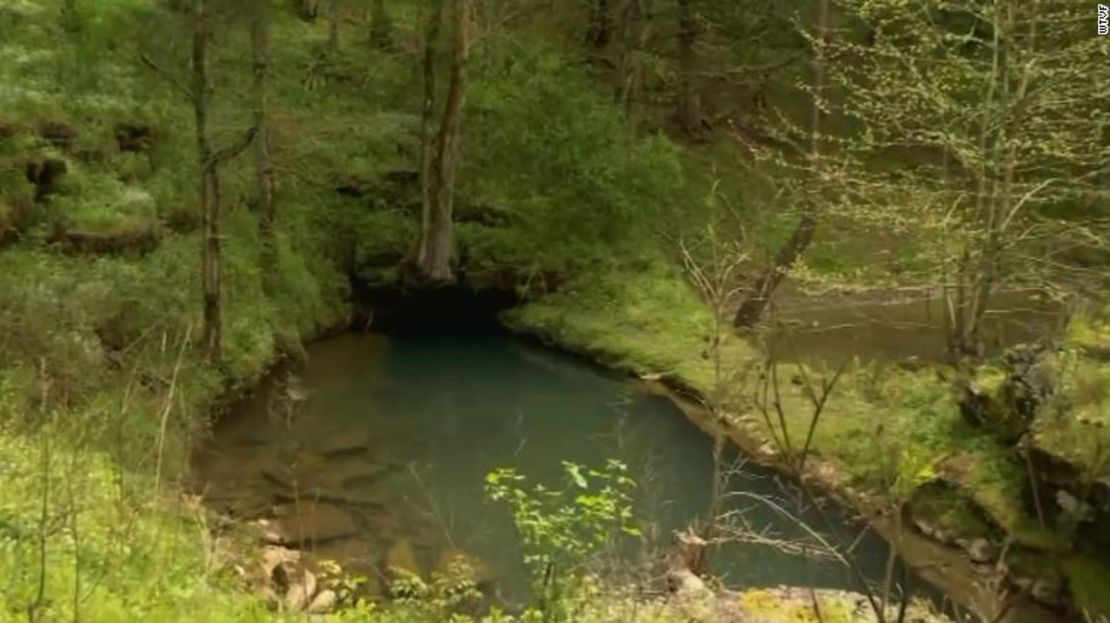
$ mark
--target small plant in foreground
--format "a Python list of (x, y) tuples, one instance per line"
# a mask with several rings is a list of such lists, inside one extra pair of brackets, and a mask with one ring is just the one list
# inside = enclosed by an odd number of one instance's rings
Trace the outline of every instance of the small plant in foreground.
[(636, 484), (628, 474), (628, 466), (611, 458), (602, 469), (594, 469), (568, 462), (562, 462), (569, 482), (564, 488), (553, 489), (541, 484), (527, 486), (525, 477), (513, 468), (499, 468), (486, 475), (486, 490), (491, 500), (507, 502), (524, 544), (526, 562), (532, 574), (534, 596), (545, 621), (566, 620), (561, 594), (567, 583), (573, 588), (588, 578), (586, 567), (592, 558), (603, 551), (621, 535), (640, 537), (642, 533), (633, 520), (631, 494)]

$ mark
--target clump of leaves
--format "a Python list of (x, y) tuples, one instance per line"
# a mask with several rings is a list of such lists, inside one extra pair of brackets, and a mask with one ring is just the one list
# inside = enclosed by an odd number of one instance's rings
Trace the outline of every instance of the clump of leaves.
[(622, 535), (638, 537), (642, 534), (633, 517), (631, 493), (636, 486), (624, 463), (610, 458), (602, 469), (595, 469), (569, 462), (562, 462), (568, 481), (560, 488), (551, 488), (541, 483), (529, 486), (526, 477), (513, 468), (498, 468), (486, 476), (486, 491), (491, 500), (508, 503), (525, 548), (525, 561), (533, 574), (534, 587), (546, 602), (552, 593), (557, 595), (562, 582), (557, 575), (569, 571), (573, 585), (584, 576), (589, 561)]

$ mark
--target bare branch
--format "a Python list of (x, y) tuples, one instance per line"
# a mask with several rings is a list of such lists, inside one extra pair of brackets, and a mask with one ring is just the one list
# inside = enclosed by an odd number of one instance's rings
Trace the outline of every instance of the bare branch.
[(224, 148), (215, 151), (204, 165), (205, 170), (209, 170), (218, 166), (224, 162), (234, 158), (248, 148), (252, 143), (258, 133), (258, 126), (251, 125), (237, 142)]
[(159, 75), (168, 84), (175, 90), (185, 97), (190, 102), (194, 102), (196, 97), (192, 90), (187, 87), (179, 79), (159, 65), (145, 53), (140, 53), (139, 56), (141, 63)]

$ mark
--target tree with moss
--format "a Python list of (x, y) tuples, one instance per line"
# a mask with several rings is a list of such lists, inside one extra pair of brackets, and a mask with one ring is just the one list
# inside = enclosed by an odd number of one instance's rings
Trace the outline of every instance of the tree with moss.
[(463, 114), (467, 91), (467, 72), (471, 43), (471, 0), (451, 0), (451, 17), (454, 37), (446, 98), (437, 128), (433, 129), (435, 114), (435, 47), (443, 15), (443, 0), (432, 0), (427, 32), (425, 36), (423, 126), (421, 182), (422, 190), (422, 225), (416, 264), (421, 277), (433, 282), (450, 282), (454, 279), (451, 265), (454, 247), (453, 216)]

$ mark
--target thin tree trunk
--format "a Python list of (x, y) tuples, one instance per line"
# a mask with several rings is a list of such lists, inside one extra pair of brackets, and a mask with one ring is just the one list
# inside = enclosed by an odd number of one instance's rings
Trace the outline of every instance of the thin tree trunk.
[(330, 52), (334, 54), (338, 51), (339, 43), (339, 21), (338, 0), (328, 0), (327, 6), (328, 16), (328, 48)]
[(590, 25), (587, 32), (587, 42), (595, 48), (600, 50), (606, 47), (612, 38), (613, 28), (613, 24), (610, 0), (595, 0), (592, 7), (593, 8)]
[(469, 30), (470, 14), (470, 0), (453, 0), (453, 14), (455, 30), (454, 53), (444, 112), (436, 143), (436, 159), (432, 167), (434, 184), (431, 195), (432, 203), (418, 260), (419, 267), (424, 276), (432, 281), (449, 282), (453, 280), (451, 261), (453, 246), (453, 208), (455, 184), (459, 162), (459, 146), (467, 83), (467, 70), (470, 42)]
[[(811, 243), (817, 229), (817, 198), (811, 195), (803, 201), (801, 218), (790, 238), (777, 254), (773, 262), (755, 282), (749, 294), (738, 308), (733, 324), (738, 328), (751, 327), (762, 318), (775, 290)], [(812, 80), (813, 100), (810, 113), (810, 165), (815, 175), (815, 186), (819, 189), (821, 181), (821, 141), (820, 136), (824, 123), (823, 96), (826, 83), (825, 48), (828, 36), (829, 0), (817, 0), (817, 28), (816, 47), (812, 63)]]
[[(977, 216), (984, 227), (985, 239), (975, 270), (966, 265), (960, 289), (969, 292), (959, 305), (957, 333), (953, 341), (956, 349), (952, 355), (958, 364), (972, 363), (984, 355), (982, 322), (997, 282), (997, 270), (1001, 252), (1001, 239), (1005, 225), (1002, 215), (1009, 214), (1012, 207), (1012, 190), (1016, 155), (1009, 140), (1010, 126), (1009, 109), (1014, 98), (1010, 86), (1010, 51), (1001, 33), (1009, 34), (1013, 24), (1012, 7), (1007, 3), (1005, 10), (997, 3), (994, 12), (991, 81), (984, 101), (979, 146), (982, 163), (979, 170), (977, 201)], [(1022, 99), (1026, 83), (1024, 79), (1016, 99)], [(995, 119), (993, 114), (996, 109), (1000, 111), (1000, 119)], [(1035, 40), (1035, 29), (1031, 34), (1029, 45)]]
[(271, 245), (274, 231), (275, 216), (274, 197), (274, 174), (271, 153), (271, 142), (267, 101), (269, 85), (270, 63), (269, 9), (268, 0), (259, 2), (251, 21), (251, 36), (254, 71), (253, 94), (254, 99), (253, 120), (257, 133), (255, 148), (255, 166), (256, 172), (254, 206), (259, 220), (260, 230), (265, 244)]
[(678, 0), (678, 15), (679, 75), (677, 111), (679, 123), (686, 134), (692, 137), (701, 136), (703, 117), (700, 94), (696, 82), (698, 60), (696, 47), (698, 39), (698, 18), (694, 4), (695, 0)]
[(209, 359), (219, 359), (221, 346), (220, 272), (219, 189), (218, 176), (213, 161), (213, 152), (208, 132), (208, 116), (210, 96), (207, 74), (207, 48), (208, 38), (205, 0), (195, 0), (192, 46), (192, 83), (191, 90), (193, 99), (197, 148), (201, 174), (199, 195), (203, 219), (202, 278), (204, 331), (203, 336), (204, 347)]
[(313, 21), (316, 19), (318, 12), (318, 0), (296, 0), (295, 6), (296, 12), (300, 18), (306, 21)]
[(372, 45), (381, 49), (388, 48), (392, 42), (392, 23), (388, 12), (387, 12), (384, 0), (373, 0), (371, 11), (370, 38)]
[(653, 7), (652, 0), (631, 0), (624, 19), (625, 25), (619, 67), (617, 99), (628, 115), (632, 113), (638, 100), (642, 81), (643, 65), (640, 53), (647, 48), (651, 33), (651, 24)]
[[(268, 96), (270, 73), (270, 0), (263, 0), (256, 4), (251, 20), (251, 40), (254, 76), (253, 89), (253, 124), (256, 131), (255, 158), (255, 194), (253, 205), (258, 219), (262, 246), (263, 265), (274, 266), (277, 261), (277, 251), (274, 238), (276, 214), (274, 199), (274, 173), (271, 152), (271, 138), (268, 107)], [(273, 291), (277, 278), (275, 271), (267, 270), (262, 275), (263, 288), (267, 291)]]
[(436, 195), (434, 165), (436, 159), (435, 144), (436, 131), (435, 124), (436, 82), (435, 53), (442, 20), (442, 0), (430, 0), (428, 19), (425, 33), (423, 67), (423, 93), (421, 128), (422, 133), (421, 152), (421, 188), (422, 216), (421, 233), (417, 261), (418, 266), (422, 264), (425, 253), (425, 246), (431, 235), (431, 221), (434, 208), (433, 202)]
[(78, 15), (76, 0), (66, 0), (63, 4), (61, 14), (62, 20), (62, 25), (68, 34), (73, 35), (77, 33), (80, 29), (80, 19)]

